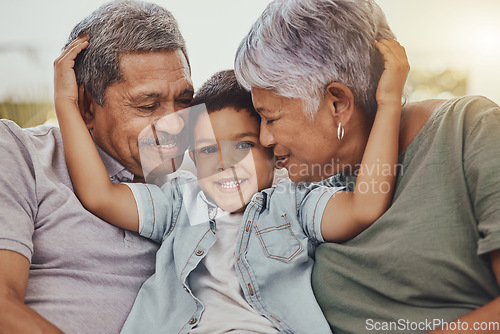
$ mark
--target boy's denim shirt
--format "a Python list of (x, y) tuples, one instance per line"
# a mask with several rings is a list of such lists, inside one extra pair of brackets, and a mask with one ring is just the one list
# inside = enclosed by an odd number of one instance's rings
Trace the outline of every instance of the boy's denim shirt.
[[(270, 320), (280, 332), (293, 333), (332, 333), (314, 296), (311, 285), (311, 275), (315, 245), (324, 241), (321, 234), (321, 221), (323, 212), (328, 201), (335, 192), (343, 189), (346, 180), (340, 176), (335, 176), (320, 183), (296, 185), (287, 179), (280, 182), (277, 186), (255, 194), (245, 210), (237, 241), (235, 256), (235, 269), (246, 300), (256, 311)], [(144, 184), (127, 184), (132, 190), (138, 205), (141, 235), (162, 243), (156, 257), (156, 272), (142, 286), (121, 333), (188, 333), (198, 322), (204, 310), (202, 303), (192, 294), (189, 283), (189, 275), (203, 259), (217, 238), (208, 212), (212, 205), (205, 197), (196, 180), (180, 177), (160, 187)]]

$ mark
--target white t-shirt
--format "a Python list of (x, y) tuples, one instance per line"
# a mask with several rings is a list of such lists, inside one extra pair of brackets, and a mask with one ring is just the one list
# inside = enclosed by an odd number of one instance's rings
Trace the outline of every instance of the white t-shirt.
[(216, 223), (215, 231), (217, 240), (200, 264), (190, 276), (190, 285), (194, 294), (203, 304), (205, 308), (199, 323), (190, 333), (198, 334), (203, 333), (225, 333), (229, 332), (242, 333), (277, 333), (277, 330), (269, 320), (256, 312), (245, 300), (234, 266), (235, 248), (243, 214), (231, 214), (220, 210), (215, 219)]

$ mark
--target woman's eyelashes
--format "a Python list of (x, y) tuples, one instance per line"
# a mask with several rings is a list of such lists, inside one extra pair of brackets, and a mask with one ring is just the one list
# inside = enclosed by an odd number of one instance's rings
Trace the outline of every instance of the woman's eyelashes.
[(274, 119), (266, 118), (261, 116), (261, 123), (265, 124), (266, 126), (270, 126), (279, 119)]

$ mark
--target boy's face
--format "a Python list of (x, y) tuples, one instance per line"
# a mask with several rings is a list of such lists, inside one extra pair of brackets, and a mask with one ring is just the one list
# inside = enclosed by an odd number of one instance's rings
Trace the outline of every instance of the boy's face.
[(259, 121), (245, 109), (237, 111), (233, 108), (225, 108), (208, 114), (204, 112), (199, 118), (194, 129), (194, 144), (199, 186), (221, 209), (231, 212), (242, 211), (255, 193), (272, 185), (274, 170), (274, 158), (272, 150), (261, 146), (259, 140)]

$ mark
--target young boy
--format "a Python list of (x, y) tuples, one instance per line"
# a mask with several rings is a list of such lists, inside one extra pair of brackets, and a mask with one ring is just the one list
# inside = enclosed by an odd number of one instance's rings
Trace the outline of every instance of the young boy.
[[(76, 39), (56, 62), (55, 103), (65, 146), (66, 159), (75, 189), (83, 204), (102, 219), (162, 243), (157, 255), (156, 273), (146, 281), (140, 291), (122, 332), (209, 333), (233, 331), (267, 333), (285, 332), (302, 333), (331, 333), (330, 328), (317, 304), (310, 285), (314, 246), (319, 242), (348, 240), (368, 227), (386, 210), (392, 197), (395, 175), (367, 173), (397, 164), (397, 143), (401, 105), (401, 96), (408, 69), (405, 51), (396, 41), (380, 41), (377, 46), (385, 58), (386, 67), (377, 92), (379, 107), (358, 176), (355, 192), (342, 191), (342, 187), (325, 186), (337, 182), (335, 177), (320, 183), (296, 185), (286, 179), (270, 190), (274, 168), (274, 159), (271, 149), (259, 144), (259, 117), (251, 105), (251, 96), (238, 85), (232, 71), (221, 72), (208, 81), (197, 94), (196, 102), (205, 103), (208, 113), (189, 114), (189, 122), (192, 126), (192, 157), (198, 169), (197, 182), (179, 177), (160, 187), (144, 184), (111, 184), (75, 104), (76, 86), (71, 62), (88, 43), (87, 38)], [(360, 184), (369, 184), (372, 188), (359, 190)], [(381, 193), (382, 186), (388, 184), (390, 191)]]

